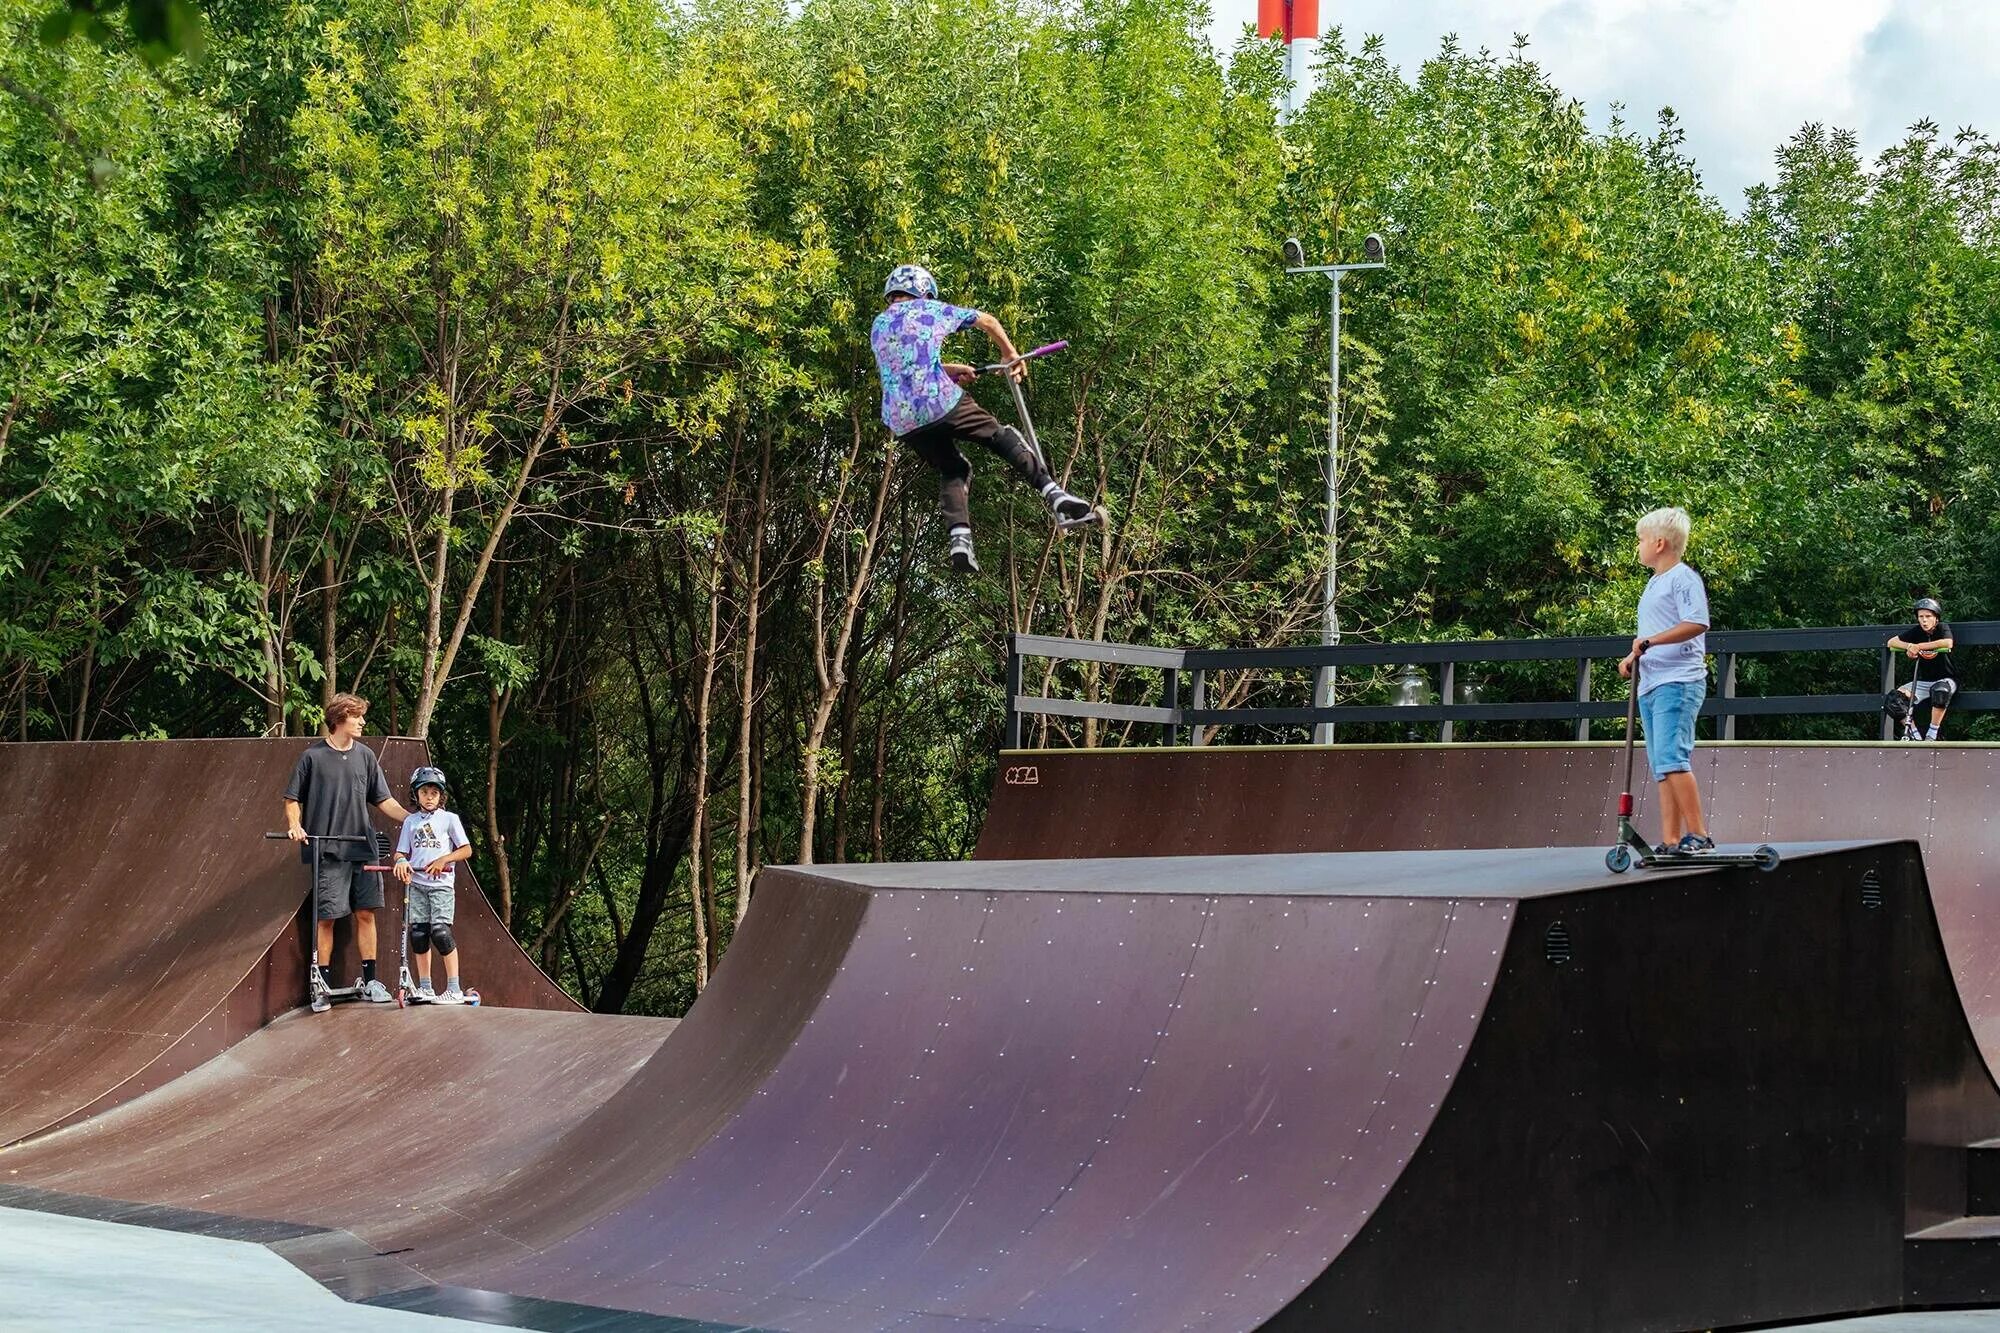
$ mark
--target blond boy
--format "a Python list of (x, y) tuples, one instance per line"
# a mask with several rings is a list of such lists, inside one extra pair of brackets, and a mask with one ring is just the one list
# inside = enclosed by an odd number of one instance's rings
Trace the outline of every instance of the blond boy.
[(1647, 758), (1660, 795), (1662, 842), (1653, 849), (1657, 855), (1691, 855), (1713, 851), (1691, 766), (1696, 723), (1706, 692), (1705, 635), (1711, 621), (1703, 580), (1683, 559), (1690, 532), (1690, 518), (1683, 509), (1672, 507), (1652, 510), (1637, 521), (1636, 555), (1653, 572), (1639, 601), (1636, 633), (1630, 652), (1619, 662), (1620, 675), (1630, 678), (1637, 669), (1638, 710), (1642, 720)]

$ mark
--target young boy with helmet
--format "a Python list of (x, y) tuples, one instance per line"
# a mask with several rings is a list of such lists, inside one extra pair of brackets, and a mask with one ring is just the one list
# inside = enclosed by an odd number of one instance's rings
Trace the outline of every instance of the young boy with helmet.
[[(1898, 687), (1897, 692), (1910, 697), (1909, 712), (1901, 714), (1904, 741), (1936, 740), (1957, 686), (1950, 651), (1954, 645), (1951, 627), (1942, 621), (1940, 603), (1926, 596), (1913, 603), (1917, 623), (1887, 640), (1887, 648), (1898, 650), (1917, 661), (1914, 679)], [(1913, 720), (1914, 709), (1928, 700), (1931, 706), (1928, 728), (1920, 733)]]
[(950, 563), (961, 573), (978, 572), (969, 514), (970, 464), (956, 446), (958, 441), (976, 442), (1010, 464), (1041, 494), (1059, 520), (1071, 524), (1090, 521), (1095, 506), (1067, 492), (1049, 473), (1043, 460), (1017, 429), (999, 422), (963, 390), (978, 374), (973, 366), (942, 361), (942, 346), (947, 336), (969, 327), (977, 327), (995, 343), (1015, 380), (1025, 378), (1025, 367), (1003, 326), (990, 314), (941, 302), (934, 276), (916, 264), (895, 267), (884, 284), (887, 307), (875, 318), (870, 334), (882, 381), (882, 419), (889, 430), (941, 475), (940, 507), (947, 529)]
[[(470, 859), (473, 851), (459, 816), (443, 807), (449, 791), (446, 777), (438, 767), (419, 767), (411, 776), (413, 802), (419, 808), (404, 819), (396, 849), (393, 874), (407, 886), (406, 923), (416, 998), (438, 1003), (463, 1004), (470, 998), (461, 990), (460, 961), (451, 929), (454, 920), (456, 864)], [(447, 982), (446, 993), (437, 995), (431, 975), (430, 955), (433, 947), (443, 961)]]

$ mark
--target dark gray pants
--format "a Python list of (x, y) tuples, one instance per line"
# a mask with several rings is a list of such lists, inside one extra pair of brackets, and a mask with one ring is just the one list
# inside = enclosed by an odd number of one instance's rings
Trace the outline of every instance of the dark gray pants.
[(1015, 427), (1004, 425), (966, 394), (945, 418), (899, 437), (940, 475), (940, 511), (948, 528), (969, 527), (969, 485), (972, 473), (971, 464), (956, 446), (959, 441), (975, 442), (1012, 466), (1038, 493), (1052, 478), (1022, 434)]

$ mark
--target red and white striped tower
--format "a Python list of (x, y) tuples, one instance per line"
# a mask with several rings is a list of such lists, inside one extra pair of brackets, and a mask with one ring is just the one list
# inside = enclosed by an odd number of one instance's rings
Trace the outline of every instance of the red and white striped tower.
[(1318, 0), (1259, 0), (1258, 33), (1260, 37), (1280, 37), (1285, 44), (1285, 71), (1287, 83), (1285, 98), (1285, 115), (1288, 120), (1293, 110), (1296, 79), (1294, 44), (1297, 39), (1318, 37)]

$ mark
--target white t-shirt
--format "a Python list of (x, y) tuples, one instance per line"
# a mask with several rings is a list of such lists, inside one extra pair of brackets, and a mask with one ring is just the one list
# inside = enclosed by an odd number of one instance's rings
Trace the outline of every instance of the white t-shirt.
[(415, 811), (406, 816), (396, 850), (410, 859), (413, 871), (412, 885), (430, 889), (452, 888), (455, 883), (456, 862), (449, 864), (436, 874), (423, 873), (421, 868), (428, 866), (439, 857), (466, 845), (469, 841), (458, 815), (448, 809), (440, 808), (432, 812)]
[[(1704, 585), (1699, 575), (1684, 561), (1650, 577), (1638, 604), (1637, 637), (1644, 639), (1660, 634), (1683, 622), (1695, 622), (1707, 627), (1711, 619)], [(1640, 684), (1641, 694), (1664, 684), (1687, 681), (1706, 681), (1705, 633), (1683, 642), (1649, 647), (1640, 663)]]

